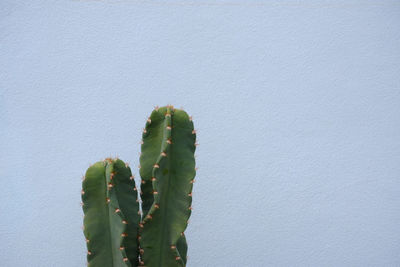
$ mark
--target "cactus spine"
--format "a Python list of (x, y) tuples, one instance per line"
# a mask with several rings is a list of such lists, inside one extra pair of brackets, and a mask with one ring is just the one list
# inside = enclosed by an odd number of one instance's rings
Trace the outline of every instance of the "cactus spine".
[(88, 261), (88, 266), (97, 267), (134, 267), (138, 266), (138, 244), (137, 240), (138, 228), (138, 223), (140, 219), (136, 188), (130, 168), (121, 160), (106, 159), (105, 161), (96, 163), (87, 170), (82, 186), (82, 196), (84, 216), (84, 234), (86, 239), (88, 251), (87, 259)]
[(191, 118), (182, 110), (174, 109), (171, 105), (160, 108), (156, 108), (147, 121), (142, 137), (142, 143), (140, 160), (141, 190), (143, 218), (139, 210), (139, 203), (137, 189), (130, 169), (122, 160), (109, 158), (101, 162), (97, 162), (87, 170), (82, 186), (82, 196), (84, 216), (84, 234), (86, 238), (88, 253), (87, 258), (89, 267), (135, 267), (139, 266), (154, 267), (185, 267), (187, 260), (187, 251), (188, 247), (184, 233), (192, 210), (192, 189), (196, 172), (194, 154), (196, 147), (196, 135)]
[(192, 190), (195, 173), (195, 161), (194, 157), (196, 136), (191, 119), (183, 110), (174, 109), (171, 105), (153, 111), (147, 122), (143, 135), (142, 153), (140, 159), (141, 168), (140, 173), (142, 180), (141, 186), (143, 205), (143, 219), (140, 226), (140, 242), (142, 263), (148, 267), (182, 267), (186, 265), (187, 244), (183, 233), (186, 228), (191, 214)]

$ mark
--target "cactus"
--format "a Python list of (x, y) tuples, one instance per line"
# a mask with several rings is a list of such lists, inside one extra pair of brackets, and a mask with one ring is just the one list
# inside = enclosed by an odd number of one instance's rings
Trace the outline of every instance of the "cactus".
[(192, 121), (185, 111), (176, 109), (171, 106), (156, 108), (147, 121), (142, 137), (142, 151), (140, 159), (141, 191), (143, 218), (139, 210), (139, 201), (134, 179), (130, 169), (122, 160), (108, 158), (91, 166), (87, 171), (82, 184), (82, 196), (84, 216), (84, 234), (86, 239), (88, 251), (87, 259), (89, 267), (135, 267), (139, 266), (154, 267), (186, 267), (188, 247), (184, 233), (191, 213), (192, 191), (196, 170), (194, 156), (196, 135)]
[(142, 151), (140, 159), (141, 168), (140, 173), (142, 179), (141, 183), (143, 219), (139, 226), (140, 242), (141, 264), (147, 267), (182, 267), (186, 265), (187, 246), (184, 234), (192, 208), (192, 189), (195, 173), (195, 161), (194, 156), (196, 135), (191, 118), (182, 110), (175, 109), (170, 105), (153, 111), (147, 122), (143, 135)]
[(105, 161), (96, 163), (90, 167), (87, 171), (82, 184), (82, 196), (84, 216), (84, 234), (86, 239), (88, 251), (87, 254), (88, 266), (97, 267), (134, 267), (138, 266), (138, 243), (137, 239), (138, 231), (138, 224), (140, 220), (139, 209), (139, 204), (137, 200), (137, 193), (134, 180), (130, 169), (123, 161), (119, 160), (106, 159)]

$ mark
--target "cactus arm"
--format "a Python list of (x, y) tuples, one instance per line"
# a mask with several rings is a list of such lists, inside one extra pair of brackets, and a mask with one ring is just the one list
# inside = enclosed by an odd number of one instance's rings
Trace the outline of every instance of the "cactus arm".
[[(82, 196), (84, 216), (84, 234), (86, 239), (88, 251), (87, 259), (89, 267), (133, 267), (138, 265), (134, 258), (134, 254), (137, 253), (136, 234), (133, 239), (129, 238), (129, 233), (135, 234), (135, 230), (134, 223), (138, 216), (136, 211), (136, 217), (133, 216), (133, 210), (137, 209), (138, 205), (129, 208), (119, 205), (127, 199), (136, 199), (134, 188), (134, 180), (130, 180), (131, 174), (130, 169), (120, 160), (114, 161), (108, 158), (106, 161), (96, 163), (87, 170), (82, 186)], [(127, 193), (130, 188), (131, 194)]]
[[(151, 122), (146, 124), (146, 132), (143, 136), (141, 163), (141, 176), (145, 182), (142, 186), (145, 190), (142, 196), (154, 201), (148, 209), (142, 222), (142, 228), (140, 232), (141, 239), (140, 244), (143, 253), (142, 260), (147, 267), (181, 267), (186, 265), (186, 255), (187, 245), (182, 236), (191, 213), (191, 205), (192, 199), (191, 195), (195, 172), (195, 163), (194, 156), (196, 135), (193, 129), (193, 123), (185, 111), (175, 110), (171, 107), (164, 107), (153, 112), (150, 118)], [(148, 197), (150, 186), (146, 185), (151, 181), (153, 197)]]

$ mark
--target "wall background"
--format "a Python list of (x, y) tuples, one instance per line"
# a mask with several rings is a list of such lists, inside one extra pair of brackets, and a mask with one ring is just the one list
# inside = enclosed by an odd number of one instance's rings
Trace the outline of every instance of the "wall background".
[(193, 116), (198, 132), (198, 173), (194, 193), (194, 211), (187, 234), (189, 245), (189, 267), (340, 266), (400, 266), (400, 3), (396, 1), (182, 1), (128, 1), (25, 1), (3, 0), (0, 4), (0, 174), (2, 192), (0, 196), (0, 265), (6, 267), (72, 267), (85, 266), (85, 245), (81, 229), (82, 215), (80, 200), (81, 177), (90, 163), (116, 155), (131, 163), (136, 174), (141, 130), (154, 105), (172, 104), (182, 106)]

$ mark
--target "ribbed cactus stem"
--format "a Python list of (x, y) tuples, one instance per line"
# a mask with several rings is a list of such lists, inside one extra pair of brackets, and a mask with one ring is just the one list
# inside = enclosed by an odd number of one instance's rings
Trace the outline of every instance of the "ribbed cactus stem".
[(87, 170), (82, 186), (82, 196), (84, 216), (84, 233), (86, 240), (88, 250), (87, 257), (89, 267), (133, 267), (138, 266), (138, 223), (141, 217), (138, 213), (139, 207), (137, 200), (137, 193), (134, 180), (130, 168), (123, 161), (116, 159), (107, 159), (104, 161), (96, 163)]
[(184, 110), (175, 109), (171, 106), (155, 109), (148, 120), (143, 135), (142, 151), (140, 159), (141, 167), (140, 171), (142, 182), (141, 186), (143, 205), (143, 219), (141, 223), (140, 234), (141, 257), (142, 263), (148, 267), (182, 267), (186, 265), (187, 244), (183, 233), (186, 229), (191, 212), (192, 190), (195, 173), (195, 161), (194, 157), (196, 136), (191, 119)]

